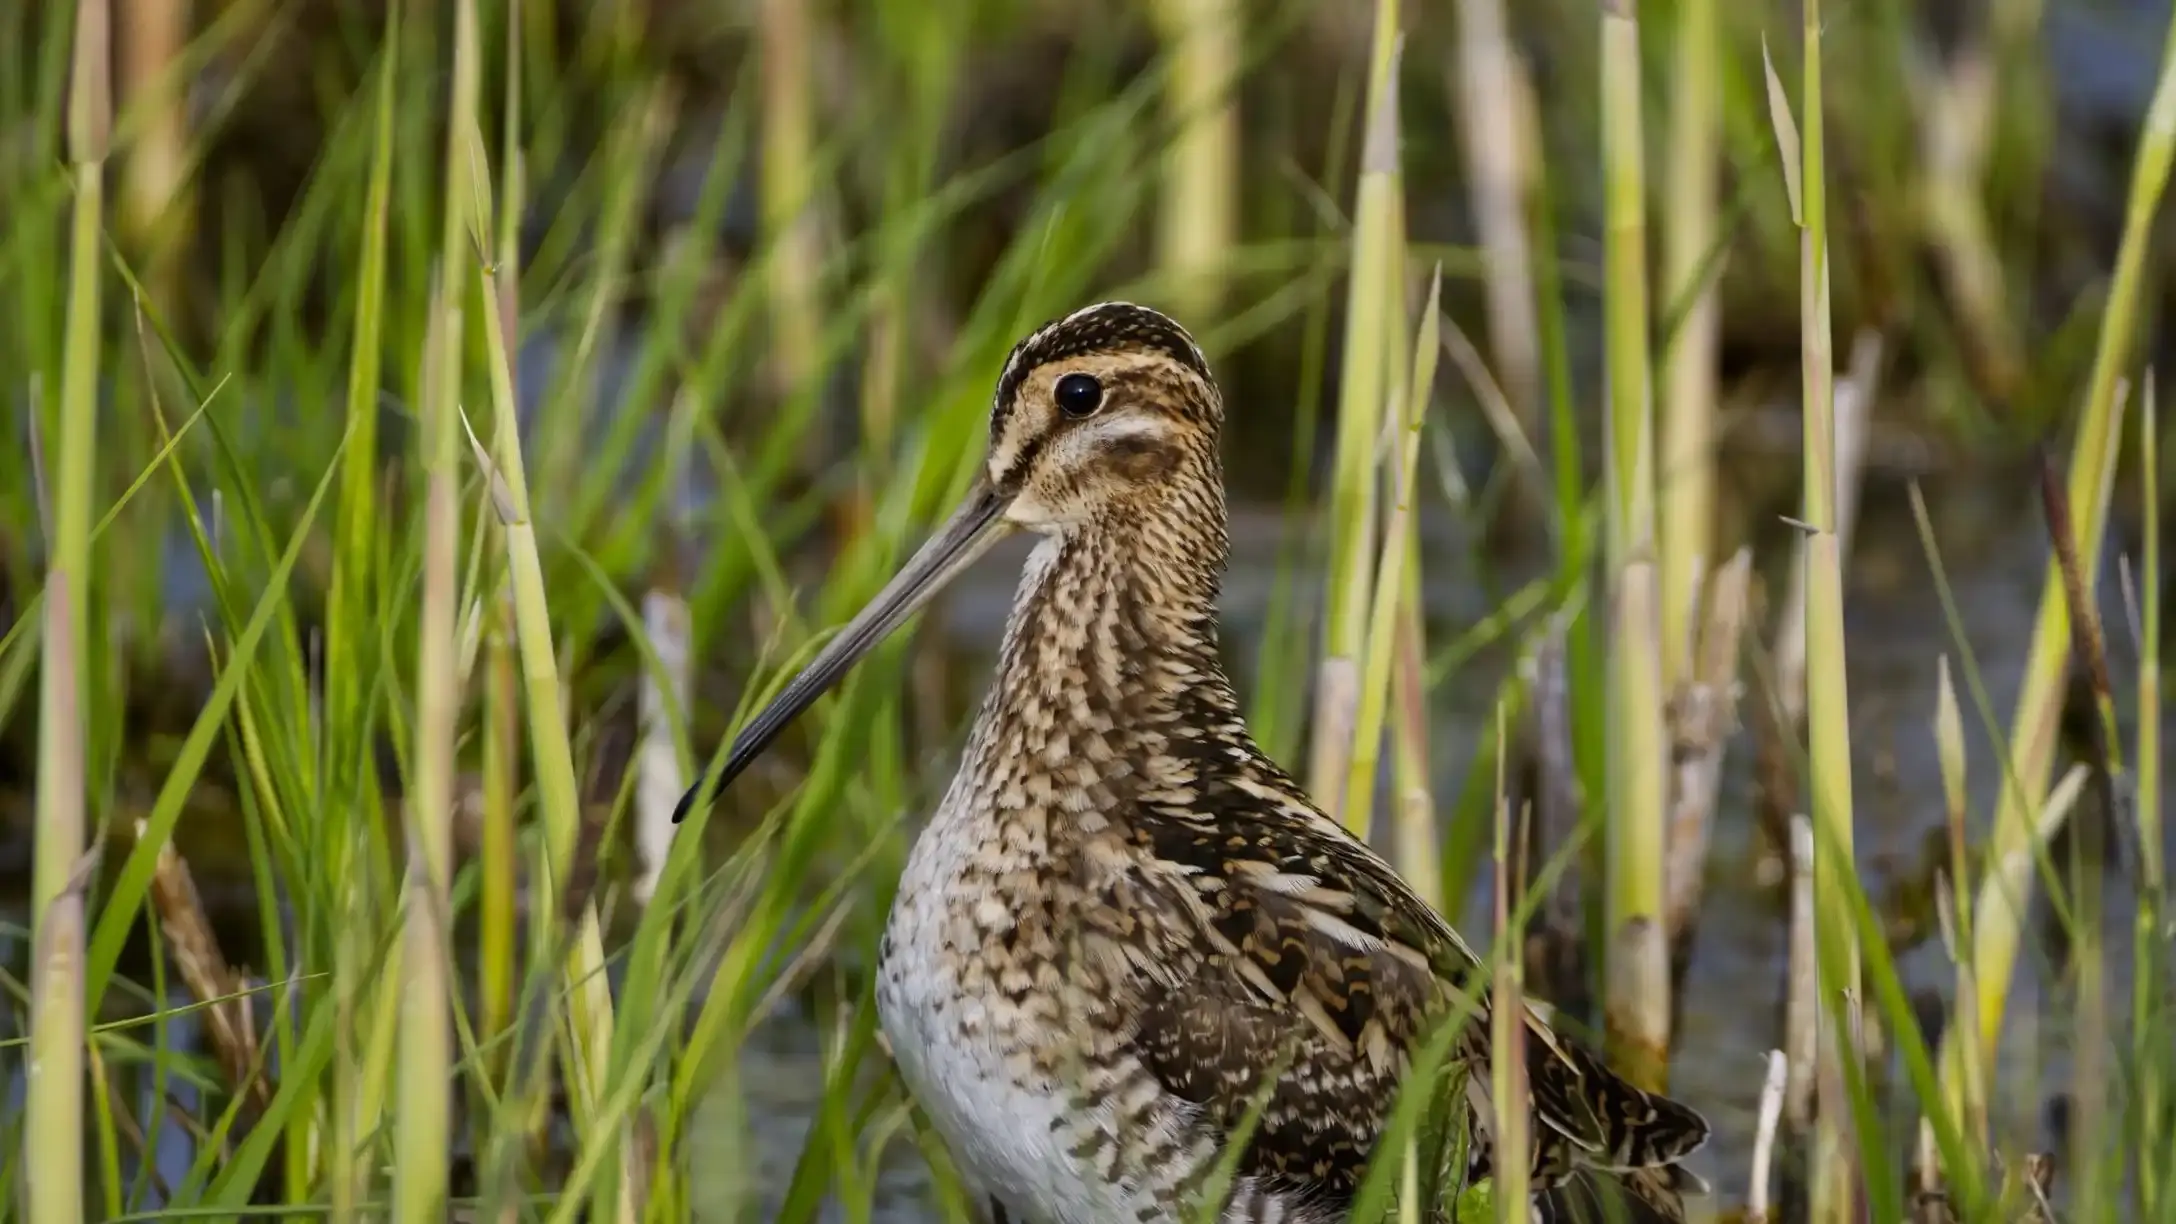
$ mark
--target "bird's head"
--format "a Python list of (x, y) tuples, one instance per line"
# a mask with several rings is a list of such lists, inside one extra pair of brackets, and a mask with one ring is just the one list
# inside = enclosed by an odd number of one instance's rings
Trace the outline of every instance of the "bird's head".
[[(999, 539), (1017, 528), (1055, 535), (1172, 510), (1222, 535), (1221, 483), (1217, 455), (1224, 408), (1204, 355), (1182, 326), (1154, 310), (1130, 303), (1106, 301), (1037, 328), (1013, 348), (999, 377), (993, 398), (986, 462), (964, 501), (879, 594), (747, 725), (735, 742), (716, 785), (721, 789), (746, 768), (793, 720)], [(702, 788), (700, 784), (684, 797), (674, 819), (683, 818)]]

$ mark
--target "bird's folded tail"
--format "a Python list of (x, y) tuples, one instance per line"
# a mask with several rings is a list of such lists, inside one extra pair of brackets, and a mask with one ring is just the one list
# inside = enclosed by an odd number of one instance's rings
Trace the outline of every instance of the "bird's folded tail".
[(1534, 1041), (1530, 1035), (1528, 1070), (1530, 1095), (1537, 1118), (1576, 1147), (1573, 1160), (1577, 1165), (1604, 1170), (1627, 1171), (1673, 1165), (1701, 1147), (1709, 1137), (1710, 1126), (1699, 1112), (1660, 1094), (1643, 1090), (1616, 1073), (1588, 1050), (1558, 1038), (1541, 1025), (1529, 1025), (1530, 1034), (1538, 1029), (1551, 1057), (1535, 1058)]
[(1553, 1188), (1536, 1196), (1534, 1217), (1538, 1224), (1685, 1224), (1684, 1197), (1707, 1194), (1708, 1188), (1702, 1179), (1677, 1165), (1664, 1165), (1619, 1171), (1582, 1168)]

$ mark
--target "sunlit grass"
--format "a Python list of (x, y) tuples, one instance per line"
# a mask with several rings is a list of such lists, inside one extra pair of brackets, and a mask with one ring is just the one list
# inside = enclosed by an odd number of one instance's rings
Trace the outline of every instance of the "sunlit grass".
[[(1815, 831), (1814, 887), (1818, 995), (1816, 1060), (1817, 1110), (1810, 1171), (1812, 1218), (1820, 1224), (1843, 1224), (1858, 1217), (1863, 1178), (1872, 1176), (1855, 1142), (1850, 1092), (1861, 1043), (1859, 939), (1840, 880), (1856, 876), (1852, 768), (1843, 609), (1843, 559), (1840, 551), (1828, 212), (1828, 177), (1822, 45), (1824, 34), (1818, 3), (1803, 8), (1800, 120), (1794, 132), (1788, 107), (1776, 104), (1774, 113), (1795, 218), (1801, 227), (1800, 292), (1803, 441), (1802, 492), (1806, 604), (1805, 639), (1808, 806)], [(1771, 69), (1771, 98), (1781, 98)]]
[(31, 898), (30, 1031), (24, 1066), (27, 1099), (25, 1161), (40, 1172), (26, 1187), (25, 1207), (34, 1224), (57, 1224), (83, 1217), (86, 1024), (83, 969), (92, 860), (87, 855), (92, 671), (88, 638), (93, 624), (91, 531), (99, 413), (97, 380), (101, 356), (103, 182), (113, 120), (109, 67), (110, 14), (107, 4), (92, 0), (76, 11), (66, 128), (68, 161), (75, 194), (69, 243), (66, 322), (58, 401), (41, 423), (55, 440), (49, 472), (51, 554), (45, 579), (36, 806), (37, 832)]
[(1608, 711), (1604, 981), (1605, 1022), (1613, 1061), (1641, 1086), (1659, 1089), (1664, 1081), (1670, 1030), (1667, 943), (1663, 920), (1667, 800), (1660, 578), (1656, 528), (1654, 410), (1639, 31), (1637, 6), (1613, 3), (1601, 6), (1601, 78), (1605, 248), (1604, 353), (1607, 394), (1604, 431), (1604, 552), (1608, 575)]
[(1715, 485), (1721, 301), (1715, 273), (1721, 105), (1721, 51), (1716, 0), (1689, 0), (1676, 10), (1665, 204), (1661, 215), (1663, 318), (1657, 401), (1660, 435), (1657, 477), (1660, 600), (1658, 627), (1662, 682), (1667, 691), (1689, 681), (1701, 581), (1716, 565)]
[[(1340, 381), (1335, 417), (1335, 449), (1329, 499), (1329, 587), (1309, 744), (1308, 789), (1327, 814), (1365, 838), (1372, 804), (1353, 792), (1352, 761), (1360, 696), (1360, 674), (1371, 605), (1369, 578), (1376, 553), (1380, 514), (1378, 444), (1401, 346), (1392, 346), (1393, 320), (1403, 316), (1404, 253), (1399, 235), (1400, 186), (1396, 73), (1401, 48), (1398, 0), (1378, 0), (1374, 10), (1360, 167), (1355, 192)], [(1372, 774), (1360, 781), (1372, 794)]]
[(2150, 987), (2169, 981), (2176, 962), (2162, 936), (2172, 910), (2165, 854), (2162, 802), (2161, 587), (2160, 484), (2157, 389), (2151, 378), (2145, 385), (2140, 420), (2141, 502), (2147, 509), (2140, 572), (2139, 645), (2136, 754), (2138, 772), (2135, 795), (2140, 863), (2139, 909), (2134, 922), (2133, 1008), (2130, 1020), (2134, 1057), (2147, 1071), (2138, 1078), (2137, 1116), (2147, 1120), (2138, 1137), (2135, 1162), (2140, 1213), (2151, 1217), (2170, 1209), (2174, 1172), (2153, 1156), (2163, 1142), (2176, 1142), (2176, 1121), (2169, 1108), (2176, 1103), (2176, 1057), (2152, 1035), (2171, 1021), (2171, 1011)]

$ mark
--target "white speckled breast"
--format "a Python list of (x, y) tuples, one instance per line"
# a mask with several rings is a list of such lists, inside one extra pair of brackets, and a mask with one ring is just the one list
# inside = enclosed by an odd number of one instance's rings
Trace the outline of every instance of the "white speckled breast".
[(1026, 1018), (996, 990), (987, 968), (977, 963), (986, 931), (967, 884), (974, 852), (964, 817), (949, 798), (913, 849), (886, 928), (876, 991), (880, 1020), (907, 1088), (944, 1140), (979, 1208), (993, 1197), (1004, 1203), (1015, 1224), (1085, 1224), (1132, 1216), (1121, 1204), (1099, 1205), (1106, 1188), (1088, 1182), (1068, 1150), (1065, 1097), (1029, 1058)]
[[(1078, 932), (1053, 894), (1114, 869), (1109, 847), (1092, 836), (1109, 818), (1087, 799), (1115, 754), (1080, 750), (1111, 727), (1108, 718), (1080, 705), (1082, 660), (1060, 667), (1022, 649), (1024, 632), (1084, 652), (1093, 609), (1055, 609), (1054, 624), (1009, 624), (998, 675), (946, 794), (909, 855), (883, 938), (876, 991), (880, 1022), (908, 1091), (943, 1139), (978, 1209), (1001, 1203), (1009, 1224), (1178, 1224), (1191, 1218), (1174, 1204), (1195, 1169), (1216, 1157), (1214, 1138), (1198, 1130), (1199, 1106), (1168, 1094), (1127, 1046), (1123, 993), (1049, 977), (1058, 948)], [(1319, 1224), (1323, 1215), (1242, 1177), (1224, 1218), (1234, 1224)], [(1047, 537), (1029, 556), (1016, 607), (1028, 606), (1061, 564), (1061, 542)]]

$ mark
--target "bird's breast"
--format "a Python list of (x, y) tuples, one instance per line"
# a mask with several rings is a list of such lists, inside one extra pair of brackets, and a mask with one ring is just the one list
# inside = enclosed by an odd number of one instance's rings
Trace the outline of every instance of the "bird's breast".
[(1006, 1201), (1024, 1219), (1065, 1224), (1112, 1218), (1095, 1207), (1105, 1191), (1072, 1153), (1080, 1128), (1094, 1117), (1077, 1113), (1061, 1081), (1061, 1065), (1073, 1034), (1063, 1018), (1079, 999), (1062, 973), (1055, 894), (1029, 832), (1009, 833), (948, 800), (915, 843), (890, 915), (880, 954), (877, 993), (880, 1020), (906, 1087), (944, 1138), (972, 1192)]

